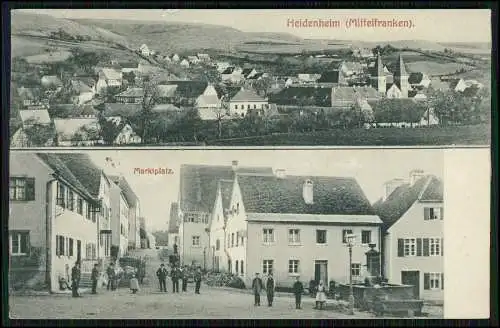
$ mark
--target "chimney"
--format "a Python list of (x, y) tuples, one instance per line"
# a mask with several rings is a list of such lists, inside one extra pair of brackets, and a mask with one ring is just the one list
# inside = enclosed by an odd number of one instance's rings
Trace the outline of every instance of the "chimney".
[(286, 170), (284, 169), (276, 169), (275, 172), (276, 177), (280, 179), (282, 179), (286, 177)]
[(410, 172), (410, 186), (413, 186), (418, 180), (424, 176), (424, 171), (419, 169), (415, 169)]
[(238, 169), (238, 162), (237, 160), (233, 160), (232, 163), (232, 170), (235, 171)]
[(313, 193), (314, 187), (313, 182), (310, 180), (306, 180), (303, 185), (303, 198), (305, 203), (310, 205), (314, 203), (314, 191)]
[(394, 179), (390, 180), (385, 183), (384, 184), (383, 197), (383, 201), (385, 201), (397, 188), (405, 183), (404, 179)]

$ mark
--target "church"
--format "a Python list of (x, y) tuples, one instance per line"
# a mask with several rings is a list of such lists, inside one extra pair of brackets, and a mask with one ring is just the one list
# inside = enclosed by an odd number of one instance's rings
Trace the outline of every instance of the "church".
[(391, 74), (383, 64), (380, 54), (378, 54), (370, 79), (371, 85), (373, 87), (379, 92), (385, 94), (387, 98), (395, 99), (396, 98), (408, 98), (409, 84), (409, 73), (408, 75), (401, 53), (391, 76)]

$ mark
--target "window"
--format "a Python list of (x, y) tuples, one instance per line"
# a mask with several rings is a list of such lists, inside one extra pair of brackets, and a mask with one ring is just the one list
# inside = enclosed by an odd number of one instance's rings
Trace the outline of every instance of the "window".
[(243, 275), (244, 273), (244, 262), (242, 259), (240, 262), (240, 274)]
[(88, 259), (90, 259), (92, 255), (92, 245), (89, 243), (87, 243), (86, 246), (86, 254), (85, 258)]
[(9, 199), (12, 201), (28, 201), (35, 200), (34, 178), (10, 178), (9, 189)]
[(342, 241), (345, 245), (346, 244), (348, 243), (347, 236), (353, 234), (353, 231), (350, 229), (343, 229), (342, 232)]
[(73, 238), (69, 238), (68, 249), (68, 256), (73, 256), (74, 254), (74, 242)]
[(362, 240), (362, 244), (370, 244), (371, 242), (371, 231), (369, 230), (364, 230), (363, 229), (361, 238)]
[(30, 247), (29, 236), (29, 232), (12, 231), (9, 236), (10, 242), (10, 254), (13, 255), (28, 255)]
[(263, 239), (264, 243), (273, 243), (274, 241), (274, 230), (269, 228), (265, 228), (264, 230), (263, 228)]
[(61, 183), (58, 183), (57, 191), (57, 195), (56, 204), (64, 208), (65, 206), (66, 190), (65, 186)]
[(86, 205), (86, 218), (90, 220), (91, 218), (91, 213), (92, 211), (91, 204), (87, 202)]
[(441, 208), (431, 208), (428, 207), (424, 208), (424, 220), (434, 220), (443, 219), (443, 209)]
[(72, 211), (74, 211), (74, 194), (72, 190), (69, 190), (68, 193), (68, 209)]
[(288, 269), (289, 274), (298, 274), (299, 272), (299, 260), (289, 260), (289, 264)]
[(432, 256), (437, 256), (441, 255), (441, 239), (439, 238), (430, 238), (429, 241), (429, 255)]
[(120, 224), (120, 231), (121, 235), (124, 235), (124, 228), (123, 224)]
[(273, 260), (263, 260), (263, 271), (262, 269), (263, 274), (268, 274), (272, 272), (273, 268)]
[(235, 273), (238, 274), (239, 270), (239, 262), (237, 259), (235, 262)]
[(96, 259), (97, 257), (97, 249), (96, 244), (92, 243), (91, 246), (91, 257), (92, 259)]
[(79, 197), (77, 197), (77, 213), (81, 215), (83, 215), (83, 199)]
[(56, 255), (59, 256), (65, 255), (65, 239), (63, 236), (57, 235), (56, 238)]
[(432, 290), (443, 289), (444, 278), (444, 274), (442, 273), (432, 272), (430, 273), (424, 273), (424, 289), (427, 290)]
[(236, 235), (236, 243), (235, 241), (236, 245), (234, 246), (238, 247), (240, 238), (239, 236), (239, 232), (237, 232)]
[(231, 235), (231, 247), (234, 247), (234, 237), (235, 237), (233, 232)]
[(242, 234), (241, 239), (241, 246), (244, 246), (244, 237)]
[(290, 245), (291, 244), (296, 244), (300, 243), (300, 230), (298, 229), (289, 229), (288, 240)]
[(351, 266), (351, 273), (353, 277), (359, 277), (361, 274), (361, 264), (359, 263), (352, 263)]
[(192, 236), (192, 246), (199, 247), (200, 245), (200, 236)]
[(316, 243), (319, 244), (326, 244), (327, 241), (326, 230), (316, 230)]
[(216, 250), (220, 250), (220, 241), (218, 238), (216, 241)]
[(416, 239), (414, 238), (406, 238), (408, 239), (404, 239), (404, 256), (416, 256)]

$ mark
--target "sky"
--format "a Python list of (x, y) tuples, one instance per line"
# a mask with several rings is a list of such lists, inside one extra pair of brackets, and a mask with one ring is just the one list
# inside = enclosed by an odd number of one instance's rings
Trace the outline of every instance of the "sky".
[[(175, 10), (147, 9), (37, 9), (35, 13), (46, 14), (61, 18), (82, 18), (105, 19), (134, 20), (149, 20), (171, 22), (183, 22), (200, 23), (229, 26), (247, 32), (286, 32), (305, 38), (369, 41), (422, 40), (440, 42), (491, 42), (491, 26), (490, 9), (431, 9), (423, 10), (395, 9), (377, 9), (335, 10), (331, 9), (269, 10), (240, 10), (190, 9)], [(370, 27), (356, 28), (346, 28), (346, 19), (360, 19), (401, 20), (411, 20), (414, 27), (410, 28), (374, 28)], [(342, 23), (341, 27), (329, 28), (294, 28), (287, 25), (289, 19), (301, 20), (308, 19), (338, 20)], [(28, 8), (21, 11), (30, 11)]]
[[(355, 177), (369, 200), (373, 203), (381, 197), (384, 182), (396, 178), (408, 179), (410, 170), (421, 169), (428, 173), (443, 178), (443, 150), (435, 149), (407, 149), (317, 150), (155, 150), (145, 150), (96, 150), (88, 153), (92, 160), (108, 174), (123, 174), (140, 199), (142, 214), (151, 230), (166, 230), (168, 226), (170, 203), (178, 201), (179, 187), (179, 173), (181, 164), (231, 165), (233, 160), (238, 160), (240, 166), (269, 166), (275, 169), (285, 169), (288, 175)], [(167, 168), (172, 170), (173, 174), (165, 175), (142, 175), (134, 174), (134, 168)], [(105, 158), (111, 158), (116, 167), (111, 166)]]

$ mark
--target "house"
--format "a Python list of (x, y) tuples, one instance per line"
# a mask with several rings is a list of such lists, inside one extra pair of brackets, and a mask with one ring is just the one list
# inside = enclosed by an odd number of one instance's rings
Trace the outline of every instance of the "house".
[(222, 62), (220, 61), (215, 64), (215, 65), (218, 72), (220, 73), (224, 72), (227, 68), (231, 66), (232, 65), (228, 62)]
[(420, 72), (411, 72), (409, 76), (408, 81), (411, 87), (415, 89), (417, 89), (428, 88), (431, 82), (431, 80), (427, 74)]
[(225, 111), (222, 110), (222, 104), (220, 99), (219, 99), (217, 91), (213, 85), (209, 84), (207, 86), (201, 95), (197, 97), (195, 105), (202, 120), (209, 120), (218, 119), (220, 115), (225, 115)]
[(343, 61), (339, 64), (338, 69), (342, 74), (345, 77), (351, 77), (351, 76), (363, 73), (363, 68), (360, 62), (355, 62)]
[(377, 101), (380, 99), (380, 95), (377, 90), (372, 87), (365, 87), (367, 86), (359, 87), (354, 87), (336, 87), (332, 88), (331, 107), (337, 107), (348, 108), (355, 104), (356, 100), (359, 98), (364, 99), (370, 102), (373, 101)]
[(298, 76), (299, 81), (303, 83), (312, 83), (316, 82), (321, 78), (321, 74), (299, 73)]
[(133, 74), (137, 73), (138, 69), (138, 62), (123, 62), (121, 63), (120, 64), (122, 76), (124, 74), (135, 73)]
[(179, 207), (177, 202), (175, 202), (171, 204), (170, 212), (170, 216), (168, 226), (168, 240), (169, 246), (178, 245), (179, 245), (180, 240), (179, 239)]
[(242, 70), (242, 74), (245, 79), (249, 79), (250, 78), (258, 73), (254, 68), (245, 68)]
[(70, 81), (71, 85), (71, 90), (74, 94), (73, 99), (74, 104), (83, 104), (88, 102), (92, 100), (97, 93), (96, 86), (96, 82), (93, 80), (89, 80), (85, 82), (83, 79), (74, 79)]
[(103, 117), (114, 117), (118, 116), (125, 117), (130, 117), (138, 113), (142, 110), (142, 104), (132, 103), (124, 103), (126, 104), (118, 103), (105, 103), (104, 106)]
[(353, 56), (357, 58), (369, 59), (374, 57), (372, 50), (368, 48), (360, 48), (356, 49), (353, 49)]
[(69, 118), (65, 119), (59, 118), (54, 118), (54, 124), (56, 136), (56, 142), (57, 146), (90, 146), (101, 142), (101, 139), (99, 135), (99, 126), (97, 118)]
[[(22, 126), (12, 135), (10, 142), (11, 147), (29, 147), (33, 146), (33, 140), (30, 139), (30, 135), (25, 131), (35, 125), (40, 126), (44, 126), (48, 128), (52, 131), (51, 124), (51, 120), (48, 111), (45, 109), (40, 109), (36, 110), (24, 110), (18, 111), (22, 122)], [(45, 146), (50, 146), (52, 143), (52, 138), (48, 137), (45, 143)], [(36, 136), (39, 137), (40, 135)]]
[(239, 167), (236, 161), (232, 166), (188, 165), (181, 165), (180, 172), (179, 215), (179, 241), (178, 248), (180, 257), (182, 263), (187, 264), (209, 265), (212, 258), (209, 236), (211, 235), (208, 230), (210, 226), (209, 218), (213, 216), (217, 187), (217, 181), (221, 179), (232, 179), (235, 173), (246, 174), (272, 174), (272, 168), (257, 168)]
[(129, 220), (130, 210), (130, 206), (123, 190), (118, 186), (118, 182), (110, 177), (114, 185), (119, 187), (111, 189), (110, 199), (111, 207), (113, 210), (111, 214), (111, 232), (112, 246), (111, 257), (118, 259), (128, 254)]
[(187, 59), (183, 59), (180, 63), (181, 66), (185, 68), (189, 68), (190, 67), (190, 63)]
[[(139, 199), (126, 179), (122, 176), (109, 176), (109, 179), (116, 185), (120, 188), (122, 192), (128, 206), (128, 221), (127, 228), (128, 234), (127, 238), (128, 242), (128, 249), (136, 249), (140, 248), (140, 219), (141, 215), (140, 208), (140, 201)], [(121, 219), (120, 217), (120, 224), (122, 224)]]
[[(98, 198), (99, 181), (91, 189), (87, 186), (100, 178), (101, 171), (87, 167), (88, 161), (80, 163), (78, 167), (68, 166), (65, 156), (73, 154), (35, 153), (13, 152), (10, 157), (9, 182), (9, 203), (10, 211), (8, 227), (9, 231), (9, 283), (11, 288), (43, 290), (54, 292), (59, 291), (61, 278), (70, 283), (70, 269), (78, 260), (81, 264), (82, 276), (90, 271), (94, 264), (100, 260), (98, 230), (101, 204)], [(92, 178), (81, 179), (82, 172), (92, 171)]]
[(403, 98), (403, 94), (402, 92), (396, 84), (392, 84), (387, 90), (386, 95), (387, 98), (392, 99), (398, 99)]
[(291, 86), (284, 89), (277, 93), (270, 96), (270, 101), (280, 106), (310, 107), (312, 106), (319, 107), (331, 107), (331, 102), (332, 88), (304, 87), (295, 87)]
[(254, 91), (251, 89), (241, 88), (240, 91), (229, 100), (229, 111), (230, 115), (234, 115), (244, 117), (250, 110), (259, 112), (267, 110), (269, 106), (268, 100), (260, 96)]
[[(327, 285), (332, 280), (341, 283), (349, 283), (349, 272), (352, 272), (354, 281), (363, 281), (365, 277), (379, 275), (382, 263), (372, 260), (367, 253), (371, 249), (378, 255), (376, 248), (380, 249), (380, 227), (382, 223), (355, 179), (351, 178), (308, 176), (291, 176), (281, 169), (272, 174), (264, 175), (243, 175), (237, 174), (230, 180), (220, 178), (212, 217), (211, 242), (215, 247), (214, 268), (240, 276), (249, 287), (255, 272), (268, 275), (272, 270), (277, 286), (291, 287), (299, 275), (303, 281), (322, 280)], [(353, 250), (351, 267), (349, 267), (349, 253), (346, 246), (346, 235), (354, 234), (357, 238)]]
[(133, 103), (138, 104), (142, 103), (142, 102), (144, 98), (144, 89), (142, 88), (134, 87), (130, 87), (124, 91), (114, 96), (117, 103)]
[(137, 144), (141, 143), (141, 137), (137, 135), (134, 131), (132, 127), (123, 119), (119, 116), (106, 117), (104, 121), (101, 124), (101, 130), (103, 130), (103, 141), (109, 144), (116, 145), (133, 144)]
[(114, 69), (108, 68), (103, 68), (98, 72), (99, 78), (96, 87), (96, 92), (99, 94), (106, 92), (107, 88), (119, 88), (122, 84), (122, 73)]
[(188, 56), (187, 59), (190, 64), (194, 64), (195, 65), (199, 63), (200, 63), (200, 59), (196, 56)]
[(238, 83), (242, 81), (244, 77), (243, 76), (243, 71), (240, 67), (230, 66), (225, 69), (225, 70), (221, 72), (221, 77), (222, 81), (225, 81), (233, 83)]
[(151, 64), (145, 60), (141, 60), (138, 65), (137, 72), (136, 70), (137, 77), (141, 77), (153, 74), (157, 74), (161, 72), (162, 68), (159, 67)]
[(198, 55), (197, 53), (197, 58), (198, 56), (199, 60), (205, 63), (207, 63), (211, 61), (211, 59), (209, 55), (204, 53), (199, 53)]
[(468, 86), (464, 79), (460, 79), (455, 79), (451, 80), (449, 86), (450, 90), (457, 92), (463, 92), (466, 88), (467, 90)]
[[(157, 92), (157, 102), (161, 104), (166, 104), (170, 103), (175, 100), (174, 99), (176, 93), (177, 85), (174, 84), (160, 84), (156, 86)], [(176, 80), (170, 80), (165, 83), (170, 83), (170, 81), (174, 81)]]
[(421, 170), (414, 170), (410, 173), (409, 182), (402, 179), (392, 180), (385, 184), (383, 196), (379, 201), (374, 204), (374, 209), (384, 223), (383, 228), (383, 256), (384, 260), (383, 275), (388, 279), (390, 283), (412, 285), (414, 286), (414, 293), (416, 297), (424, 300), (443, 301), (444, 297), (443, 222), (444, 217), (443, 206), (443, 181), (435, 176), (426, 174)]
[(439, 125), (439, 119), (435, 112), (434, 108), (430, 107), (424, 113), (419, 123), (420, 126), (434, 126)]
[(27, 106), (40, 105), (41, 103), (42, 97), (42, 93), (40, 88), (27, 88), (23, 86), (18, 88), (17, 89), (17, 94), (20, 99), (22, 103), (25, 107)]
[(53, 75), (46, 75), (41, 78), (41, 85), (45, 88), (51, 88), (56, 89), (63, 86), (63, 84), (62, 82), (57, 76)]
[(177, 62), (181, 61), (180, 60), (180, 58), (178, 54), (174, 54), (172, 57), (172, 61)]
[(143, 56), (147, 56), (146, 57), (151, 55), (151, 52), (146, 44), (142, 44), (140, 48), (139, 47), (139, 51)]
[(333, 71), (329, 71), (322, 73), (321, 77), (317, 80), (317, 84), (324, 86), (330, 86), (347, 85), (347, 81), (342, 73), (338, 70), (331, 70)]

